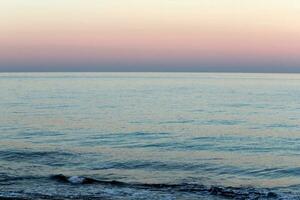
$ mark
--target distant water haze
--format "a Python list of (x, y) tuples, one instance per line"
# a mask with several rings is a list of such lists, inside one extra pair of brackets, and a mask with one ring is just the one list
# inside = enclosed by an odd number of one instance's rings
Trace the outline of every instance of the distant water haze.
[(121, 0), (109, 1), (95, 0), (91, 1), (71, 0), (45, 0), (41, 1), (27, 0), (0, 1), (0, 71), (209, 71), (262, 72), (300, 72), (300, 2), (296, 0), (274, 0), (270, 1), (252, 0), (237, 1), (233, 0), (187, 0), (183, 1), (177, 0)]

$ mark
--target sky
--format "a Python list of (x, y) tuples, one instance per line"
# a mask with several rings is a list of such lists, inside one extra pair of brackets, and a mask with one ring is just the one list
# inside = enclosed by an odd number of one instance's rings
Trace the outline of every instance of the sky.
[(294, 0), (5, 0), (0, 2), (0, 71), (176, 71), (197, 72), (195, 71), (228, 72), (300, 72), (300, 0)]

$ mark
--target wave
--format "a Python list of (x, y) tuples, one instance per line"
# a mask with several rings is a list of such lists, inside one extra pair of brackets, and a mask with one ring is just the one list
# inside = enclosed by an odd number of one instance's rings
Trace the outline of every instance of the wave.
[(227, 198), (242, 199), (255, 199), (268, 198), (270, 199), (279, 198), (280, 195), (275, 192), (271, 191), (268, 189), (259, 189), (247, 187), (235, 187), (213, 186), (208, 187), (200, 184), (192, 184), (188, 183), (176, 184), (163, 184), (157, 183), (159, 184), (143, 183), (129, 183), (118, 181), (112, 180), (114, 181), (108, 181), (100, 180), (92, 178), (76, 176), (71, 176), (69, 177), (62, 174), (54, 175), (50, 177), (53, 180), (64, 183), (71, 184), (99, 184), (114, 187), (122, 187), (139, 189), (156, 190), (161, 190), (165, 191), (176, 192), (195, 193), (195, 194), (199, 193)]
[[(94, 187), (94, 191), (98, 191), (97, 195), (101, 195), (101, 199), (117, 199), (127, 192), (130, 191), (133, 195), (122, 198), (123, 199), (140, 199), (138, 198), (134, 198), (134, 193), (135, 194), (151, 195), (149, 197), (155, 193), (163, 193), (173, 195), (189, 195), (192, 197), (203, 197), (206, 199), (213, 199), (217, 198), (226, 199), (299, 199), (300, 196), (287, 190), (282, 190), (267, 188), (243, 187), (232, 187), (217, 185), (206, 186), (206, 185), (195, 183), (180, 183), (176, 184), (162, 183), (135, 183), (112, 180), (99, 180), (99, 179), (82, 176), (67, 176), (63, 174), (58, 174), (45, 177), (35, 177), (31, 176), (23, 177), (8, 177), (0, 179), (0, 185), (4, 186), (6, 181), (10, 186), (12, 182), (17, 185), (19, 180), (23, 183), (27, 180), (31, 183), (42, 183), (47, 185), (43, 187), (53, 187), (53, 185), (67, 189), (65, 194), (56, 192), (50, 194), (41, 190), (39, 192), (13, 191), (8, 191), (0, 190), (0, 199), (98, 199), (94, 193), (89, 193), (87, 188)], [(105, 194), (105, 191), (115, 191), (108, 194)], [(158, 199), (166, 199), (164, 198), (155, 198)], [(117, 192), (119, 191), (125, 191), (123, 192)], [(70, 188), (71, 190), (67, 192)]]

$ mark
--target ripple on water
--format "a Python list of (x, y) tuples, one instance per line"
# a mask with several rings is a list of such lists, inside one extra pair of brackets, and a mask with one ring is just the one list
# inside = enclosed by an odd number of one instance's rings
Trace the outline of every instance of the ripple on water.
[(76, 164), (80, 163), (80, 155), (78, 154), (66, 152), (58, 151), (38, 151), (18, 150), (20, 151), (12, 150), (1, 150), (0, 153), (0, 159), (4, 161), (8, 161), (18, 163), (27, 163), (44, 165), (51, 166), (63, 166), (67, 167), (67, 166)]

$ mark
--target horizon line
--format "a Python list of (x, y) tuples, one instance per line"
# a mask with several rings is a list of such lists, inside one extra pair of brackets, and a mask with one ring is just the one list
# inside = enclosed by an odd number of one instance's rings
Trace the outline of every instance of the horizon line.
[(232, 74), (230, 73), (243, 74), (300, 74), (300, 71), (292, 72), (288, 72), (284, 71), (280, 72), (262, 71), (261, 72), (259, 71), (0, 71), (0, 73), (222, 73), (227, 74), (225, 73)]

